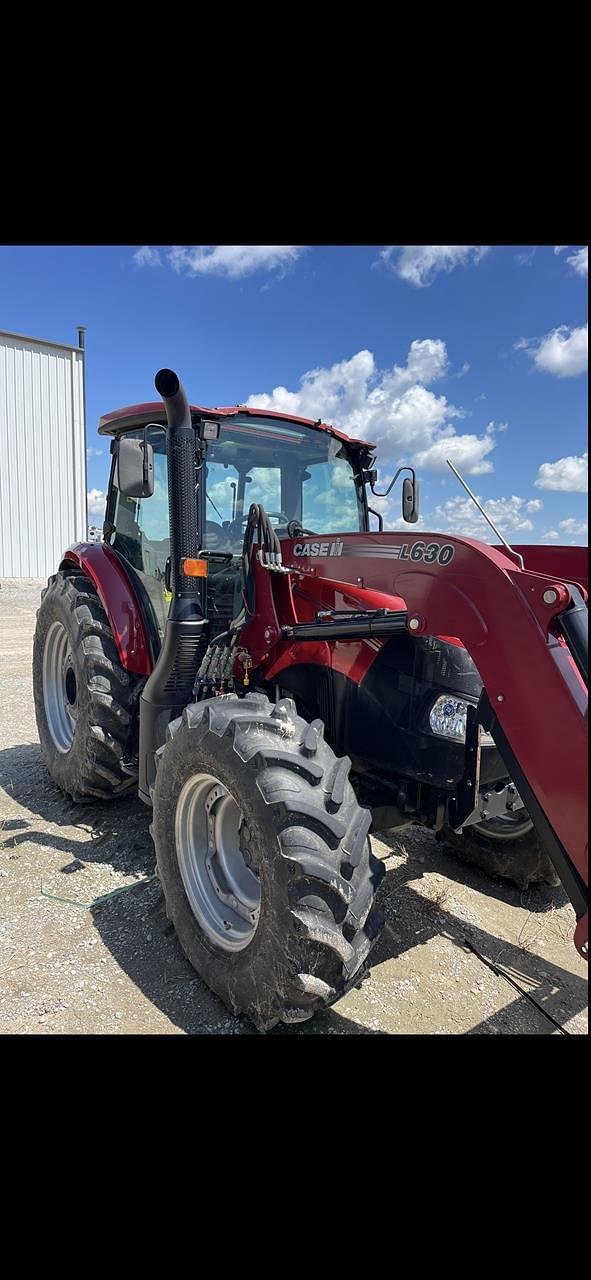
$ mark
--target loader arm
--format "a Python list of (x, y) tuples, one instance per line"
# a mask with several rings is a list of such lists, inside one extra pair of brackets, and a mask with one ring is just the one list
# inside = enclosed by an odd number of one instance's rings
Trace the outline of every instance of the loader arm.
[[(543, 574), (519, 569), (506, 553), (472, 540), (426, 533), (413, 542), (406, 534), (342, 534), (337, 554), (302, 557), (303, 542), (282, 542), (283, 561), (299, 578), (320, 579), (340, 592), (387, 592), (403, 602), (408, 613), (405, 623), (410, 635), (454, 635), (462, 641), (478, 670), (486, 692), (480, 708), (524, 800), (537, 831), (569, 895), (578, 920), (574, 944), (585, 959), (588, 951), (587, 717), (586, 612), (584, 599), (577, 586)], [(246, 627), (241, 641), (251, 648), (253, 665), (269, 670), (294, 631), (293, 594), (286, 592), (285, 578), (265, 570), (254, 555), (252, 565), (256, 585), (258, 621)], [(324, 638), (321, 618), (313, 635), (308, 627), (300, 639), (316, 643)], [(347, 638), (354, 638), (356, 621), (352, 617)], [(268, 623), (263, 641), (261, 633), (262, 620)]]

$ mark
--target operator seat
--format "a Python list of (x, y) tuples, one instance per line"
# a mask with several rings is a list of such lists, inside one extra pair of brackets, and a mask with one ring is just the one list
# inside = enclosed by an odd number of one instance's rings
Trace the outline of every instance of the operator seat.
[(207, 548), (212, 550), (225, 549), (225, 544), (228, 540), (225, 536), (223, 527), (219, 524), (210, 520), (206, 520), (205, 528), (206, 530), (206, 542)]

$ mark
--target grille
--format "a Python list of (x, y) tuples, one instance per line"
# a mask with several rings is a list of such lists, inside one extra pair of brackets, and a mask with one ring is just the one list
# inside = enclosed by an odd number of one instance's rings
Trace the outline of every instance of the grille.
[(168, 676), (164, 687), (167, 692), (174, 692), (185, 691), (190, 696), (197, 671), (207, 648), (207, 638), (203, 633), (197, 637), (184, 637), (180, 641), (172, 668)]

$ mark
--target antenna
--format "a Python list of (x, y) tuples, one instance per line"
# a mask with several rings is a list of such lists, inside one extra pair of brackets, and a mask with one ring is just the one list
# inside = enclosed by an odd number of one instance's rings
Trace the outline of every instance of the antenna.
[(523, 558), (520, 553), (516, 552), (506, 540), (470, 489), (450, 460), (446, 459), (447, 464), (454, 473), (484, 518), (493, 530), (502, 543), (510, 553), (518, 562), (521, 570), (525, 569)]

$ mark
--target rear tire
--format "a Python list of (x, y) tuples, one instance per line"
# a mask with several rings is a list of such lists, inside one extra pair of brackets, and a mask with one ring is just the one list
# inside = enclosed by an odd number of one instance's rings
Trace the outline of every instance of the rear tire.
[(544, 882), (556, 887), (560, 882), (553, 864), (541, 845), (531, 821), (522, 810), (523, 820), (515, 823), (514, 834), (510, 826), (493, 819), (466, 827), (460, 834), (446, 827), (438, 834), (438, 838), (453, 849), (455, 856), (464, 863), (475, 866), (492, 876), (509, 879), (521, 890), (525, 890), (532, 884)]
[(68, 573), (60, 572), (50, 579), (38, 611), (33, 650), (33, 682), (36, 720), (45, 763), (54, 781), (75, 800), (108, 799), (124, 794), (136, 779), (135, 750), (137, 700), (144, 680), (122, 668), (107, 617), (93, 585), (82, 571)]
[(321, 720), (309, 724), (296, 714), (294, 702), (286, 698), (273, 705), (264, 694), (252, 693), (243, 698), (227, 695), (189, 706), (169, 727), (166, 744), (158, 751), (152, 834), (166, 907), (184, 953), (201, 977), (235, 1015), (245, 1014), (261, 1032), (280, 1023), (303, 1022), (341, 997), (361, 976), (384, 919), (373, 899), (385, 868), (371, 853), (368, 837), (372, 814), (358, 805), (348, 778), (350, 760), (337, 758), (324, 740)]

